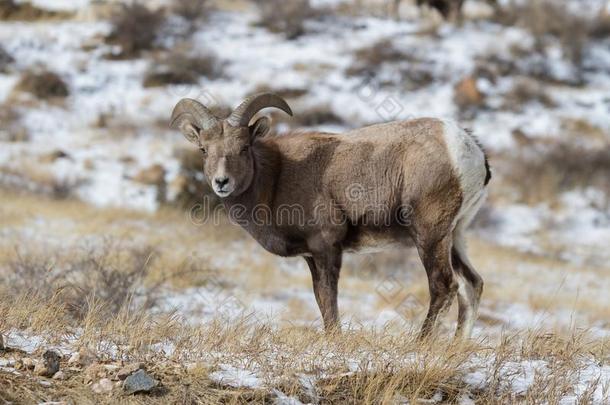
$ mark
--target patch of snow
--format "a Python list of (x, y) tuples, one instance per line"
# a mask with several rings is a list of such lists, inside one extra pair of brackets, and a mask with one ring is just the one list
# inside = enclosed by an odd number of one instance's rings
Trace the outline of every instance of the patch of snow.
[(242, 387), (249, 388), (261, 388), (263, 385), (262, 381), (254, 372), (244, 369), (238, 368), (225, 364), (220, 364), (220, 370), (210, 373), (209, 378), (213, 381), (221, 385), (230, 386), (236, 388)]
[(276, 397), (274, 403), (277, 405), (303, 405), (303, 403), (297, 398), (292, 396), (288, 396), (282, 392), (276, 389), (271, 390)]
[(544, 375), (548, 374), (547, 362), (540, 360), (525, 360), (520, 362), (507, 362), (502, 365), (499, 370), (501, 377), (505, 382), (504, 386), (510, 387), (510, 391), (518, 395), (524, 395), (532, 385), (537, 375)]

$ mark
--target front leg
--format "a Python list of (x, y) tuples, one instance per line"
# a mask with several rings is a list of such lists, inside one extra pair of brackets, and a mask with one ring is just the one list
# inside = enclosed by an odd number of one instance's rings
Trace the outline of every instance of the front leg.
[(312, 276), (314, 294), (322, 315), (325, 329), (327, 333), (335, 332), (340, 330), (337, 298), (338, 296), (338, 282), (342, 258), (341, 252), (330, 249), (328, 253), (320, 254), (316, 254), (311, 257), (304, 257), (310, 269)]

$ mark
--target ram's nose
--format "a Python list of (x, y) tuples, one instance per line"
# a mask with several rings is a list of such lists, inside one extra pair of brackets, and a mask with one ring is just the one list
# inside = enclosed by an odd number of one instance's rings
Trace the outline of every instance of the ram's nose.
[(214, 181), (217, 187), (221, 190), (228, 184), (229, 180), (229, 178), (227, 177), (222, 177), (220, 178), (215, 178)]

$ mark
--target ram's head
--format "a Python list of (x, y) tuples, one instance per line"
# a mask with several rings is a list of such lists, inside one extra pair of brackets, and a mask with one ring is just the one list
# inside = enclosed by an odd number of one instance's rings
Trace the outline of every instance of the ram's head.
[(188, 140), (198, 146), (202, 152), (204, 164), (204, 175), (215, 193), (220, 197), (227, 197), (231, 195), (238, 195), (245, 191), (251, 183), (254, 175), (254, 162), (251, 147), (257, 138), (265, 135), (270, 130), (270, 120), (266, 117), (262, 117), (250, 124), (253, 117), (261, 110), (268, 107), (278, 108), (292, 116), (292, 112), (287, 102), (275, 94), (265, 93), (249, 97), (238, 106), (227, 119), (221, 119), (212, 114), (210, 110), (198, 101), (191, 99), (182, 99), (175, 107), (172, 114), (170, 126), (179, 129)]

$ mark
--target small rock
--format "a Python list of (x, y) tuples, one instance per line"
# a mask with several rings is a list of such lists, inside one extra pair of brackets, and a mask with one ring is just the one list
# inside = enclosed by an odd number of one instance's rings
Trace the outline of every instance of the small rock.
[(2, 334), (0, 334), (0, 351), (1, 351), (5, 350), (4, 341)]
[(39, 380), (38, 383), (42, 386), (47, 388), (52, 386), (52, 383), (48, 381), (44, 380)]
[(81, 356), (79, 352), (73, 352), (68, 361), (68, 365), (73, 365), (80, 364), (80, 362)]
[(52, 378), (56, 380), (66, 380), (67, 378), (67, 377), (64, 372), (60, 370), (54, 374)]
[(33, 360), (30, 358), (23, 358), (21, 361), (21, 363), (23, 367), (24, 370), (31, 370), (35, 368), (35, 364)]
[(141, 369), (126, 378), (123, 384), (123, 389), (126, 394), (133, 394), (139, 392), (147, 392), (149, 391), (158, 385), (158, 381), (157, 381), (146, 373), (144, 370)]
[(133, 374), (137, 371), (141, 369), (144, 369), (144, 364), (140, 362), (135, 363), (129, 364), (120, 369), (116, 375), (119, 380), (124, 380), (129, 376)]
[(103, 394), (108, 393), (112, 391), (114, 386), (111, 380), (107, 378), (103, 378), (98, 382), (92, 385), (92, 391), (98, 394)]
[(79, 366), (83, 367), (92, 364), (96, 360), (95, 355), (85, 349), (81, 349), (77, 352), (73, 353), (67, 363), (72, 366)]
[(0, 359), (0, 367), (4, 367), (13, 366), (14, 364), (14, 362), (10, 360), (6, 359)]
[(106, 378), (107, 374), (106, 370), (103, 365), (95, 363), (89, 366), (83, 373), (84, 383), (88, 384), (100, 378)]
[(61, 357), (57, 352), (51, 350), (47, 350), (43, 355), (42, 361), (37, 364), (34, 369), (34, 374), (45, 377), (51, 377), (59, 371), (59, 364)]
[(109, 373), (113, 373), (120, 369), (120, 366), (113, 364), (105, 364), (104, 366), (105, 370)]

